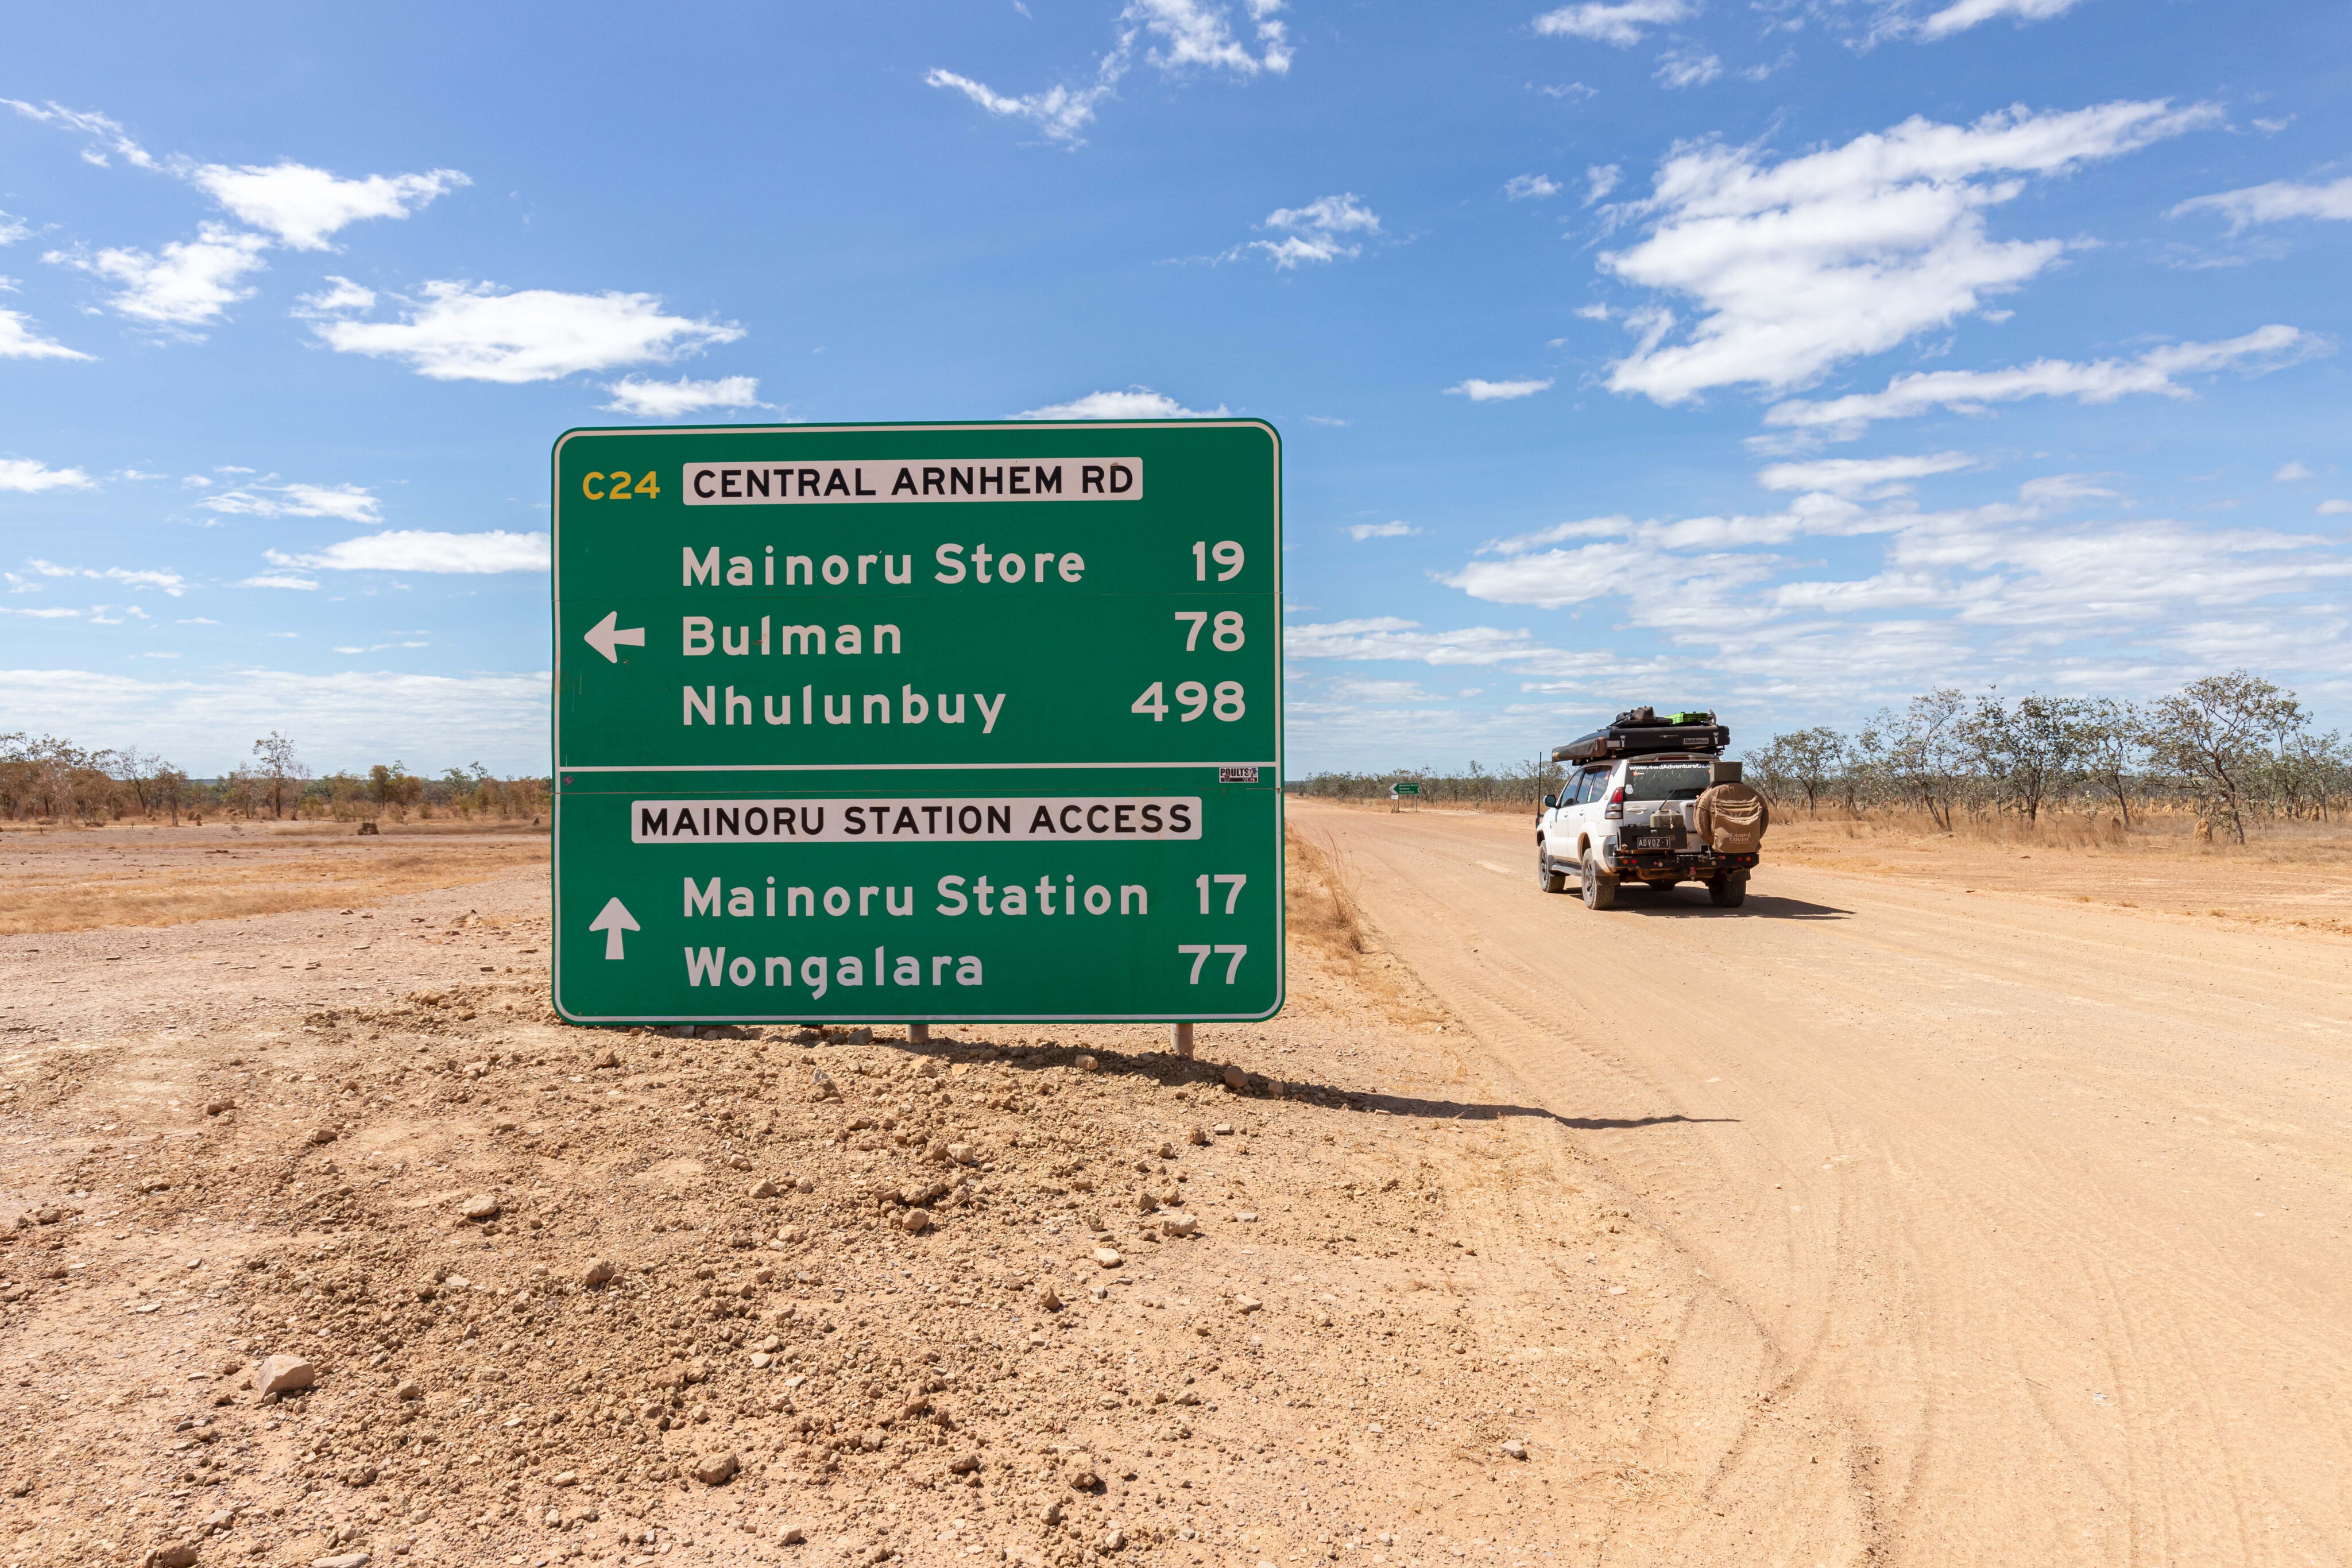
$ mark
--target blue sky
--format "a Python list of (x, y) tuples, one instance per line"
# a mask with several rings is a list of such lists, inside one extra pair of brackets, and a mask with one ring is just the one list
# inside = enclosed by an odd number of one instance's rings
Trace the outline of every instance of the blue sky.
[(1291, 769), (1509, 761), (1631, 702), (1716, 706), (1742, 737), (1858, 716), (1935, 683), (2143, 695), (2242, 663), (2296, 687), (2332, 722), (2352, 698), (2346, 338), (2352, 326), (2352, 11), (2258, 0), (1641, 0), (1440, 6), (1262, 0), (977, 0), (972, 4), (507, 7), (24, 7), (12, 14), (0, 87), (0, 726), (158, 749), (198, 773), (229, 767), (268, 728), (293, 734), (314, 766), (545, 768), (545, 459), (561, 429), (635, 420), (887, 420), (1228, 411), (1272, 419), (1286, 440)]

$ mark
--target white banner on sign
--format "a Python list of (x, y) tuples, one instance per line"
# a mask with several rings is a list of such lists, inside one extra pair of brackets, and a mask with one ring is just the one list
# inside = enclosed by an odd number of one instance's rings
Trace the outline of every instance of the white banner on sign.
[(871, 843), (964, 841), (1041, 842), (1106, 841), (1195, 841), (1201, 838), (1201, 800), (1196, 797), (1121, 797), (846, 799), (843, 800), (635, 800), (631, 807), (631, 837), (634, 843)]
[(746, 506), (1028, 501), (1139, 500), (1143, 493), (1143, 465), (1137, 457), (1038, 458), (1017, 459), (820, 460), (791, 463), (688, 463), (682, 470), (682, 488), (688, 506)]

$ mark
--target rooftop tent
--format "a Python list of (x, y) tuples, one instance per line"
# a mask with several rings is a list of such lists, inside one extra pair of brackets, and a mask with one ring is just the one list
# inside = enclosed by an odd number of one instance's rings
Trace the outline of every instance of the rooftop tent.
[(1716, 755), (1729, 745), (1729, 729), (1716, 723), (1713, 713), (1692, 711), (1660, 715), (1647, 706), (1622, 712), (1608, 726), (1554, 747), (1551, 756), (1555, 762), (1595, 762), (1627, 756), (1665, 753)]

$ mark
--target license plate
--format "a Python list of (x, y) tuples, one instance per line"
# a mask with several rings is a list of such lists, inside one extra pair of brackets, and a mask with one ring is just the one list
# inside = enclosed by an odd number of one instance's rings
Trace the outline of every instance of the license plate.
[(1637, 841), (1637, 848), (1643, 850), (1656, 850), (1667, 848), (1670, 841), (1664, 837), (1644, 837)]

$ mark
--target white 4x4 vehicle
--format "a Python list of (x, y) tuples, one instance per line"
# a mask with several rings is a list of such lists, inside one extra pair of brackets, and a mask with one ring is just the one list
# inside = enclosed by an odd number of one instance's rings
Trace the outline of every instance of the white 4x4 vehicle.
[(1748, 875), (1759, 855), (1718, 853), (1698, 836), (1692, 818), (1696, 801), (1721, 772), (1736, 776), (1736, 765), (1725, 767), (1705, 755), (1661, 754), (1596, 762), (1571, 770), (1561, 796), (1545, 796), (1536, 829), (1539, 888), (1548, 893), (1562, 893), (1575, 878), (1587, 908), (1608, 909), (1622, 883), (1644, 884), (1663, 896), (1685, 880), (1705, 883), (1714, 905), (1733, 908), (1744, 903)]

